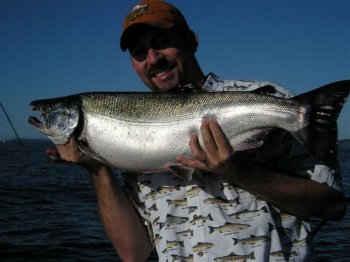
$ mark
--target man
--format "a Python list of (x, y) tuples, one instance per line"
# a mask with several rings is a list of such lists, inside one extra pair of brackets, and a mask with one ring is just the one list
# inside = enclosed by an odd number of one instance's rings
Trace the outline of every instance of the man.
[[(272, 131), (265, 140), (264, 145), (260, 148), (243, 153), (236, 153), (228, 141), (215, 119), (207, 119), (202, 122), (201, 131), (203, 146), (199, 143), (198, 134), (192, 134), (188, 141), (193, 157), (189, 159), (179, 155), (176, 160), (185, 166), (195, 168), (198, 179), (187, 181), (178, 179), (171, 173), (166, 172), (150, 174), (126, 175), (125, 180), (129, 190), (126, 195), (117, 185), (110, 168), (86, 156), (79, 151), (74, 137), (65, 145), (57, 145), (62, 158), (84, 166), (92, 176), (102, 221), (109, 237), (119, 256), (125, 261), (144, 261), (155, 245), (160, 261), (218, 261), (255, 259), (259, 261), (290, 261), (309, 261), (313, 259), (313, 251), (309, 236), (310, 228), (307, 217), (316, 217), (334, 219), (341, 218), (345, 210), (345, 197), (341, 192), (340, 175), (331, 169), (318, 163), (313, 157), (286, 132), (279, 130)], [(290, 93), (281, 87), (272, 83), (248, 81), (223, 81), (213, 74), (204, 75), (196, 59), (195, 54), (199, 39), (190, 29), (183, 15), (173, 6), (162, 1), (146, 0), (134, 6), (126, 17), (121, 38), (121, 47), (123, 51), (129, 51), (133, 68), (144, 83), (154, 91), (179, 91), (190, 92), (209, 91), (251, 91), (265, 93), (283, 97), (291, 97)]]

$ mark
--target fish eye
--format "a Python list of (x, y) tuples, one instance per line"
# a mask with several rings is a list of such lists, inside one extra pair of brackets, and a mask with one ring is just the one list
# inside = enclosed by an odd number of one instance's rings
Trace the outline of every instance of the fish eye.
[(52, 106), (48, 105), (44, 106), (42, 106), (42, 111), (46, 111), (44, 112), (49, 113), (52, 111)]

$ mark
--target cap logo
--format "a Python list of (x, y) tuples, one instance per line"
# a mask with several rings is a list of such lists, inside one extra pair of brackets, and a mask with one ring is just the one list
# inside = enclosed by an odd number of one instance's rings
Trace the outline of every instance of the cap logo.
[(127, 21), (130, 22), (131, 22), (146, 14), (152, 14), (153, 12), (149, 9), (148, 4), (143, 4), (145, 5), (136, 5), (130, 12), (127, 17)]

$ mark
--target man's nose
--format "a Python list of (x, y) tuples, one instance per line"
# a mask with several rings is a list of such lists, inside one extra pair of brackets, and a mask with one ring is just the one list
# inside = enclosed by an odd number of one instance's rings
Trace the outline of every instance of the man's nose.
[(159, 59), (161, 55), (159, 51), (155, 49), (151, 48), (149, 48), (148, 51), (147, 55), (147, 59), (149, 63), (153, 64), (157, 63), (157, 62)]

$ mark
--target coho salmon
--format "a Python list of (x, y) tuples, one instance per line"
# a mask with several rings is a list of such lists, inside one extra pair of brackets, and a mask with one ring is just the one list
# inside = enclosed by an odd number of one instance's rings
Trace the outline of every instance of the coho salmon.
[(58, 98), (34, 101), (30, 103), (31, 108), (40, 112), (41, 121), (32, 116), (28, 120), (36, 129), (45, 134), (56, 144), (65, 144), (73, 134), (77, 137), (80, 149), (88, 155), (109, 165), (134, 172), (148, 172), (170, 170), (179, 175), (187, 170), (174, 161), (179, 154), (191, 158), (191, 153), (188, 142), (192, 132), (197, 132), (201, 143), (200, 129), (201, 123), (205, 118), (215, 118), (218, 122), (235, 150), (239, 151), (258, 147), (263, 144), (263, 138), (272, 128), (281, 128), (287, 130), (311, 151), (319, 161), (331, 166), (335, 166), (337, 159), (337, 118), (349, 94), (350, 88), (350, 79), (329, 84), (292, 98), (286, 99), (249, 92), (189, 92), (183, 93), (169, 92), (98, 92), (82, 93)]

